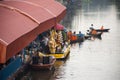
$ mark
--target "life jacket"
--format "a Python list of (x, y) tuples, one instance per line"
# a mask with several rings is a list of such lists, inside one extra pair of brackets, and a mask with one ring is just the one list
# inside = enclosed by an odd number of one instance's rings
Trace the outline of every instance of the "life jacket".
[(77, 36), (75, 34), (74, 39), (75, 40), (77, 40)]
[(96, 30), (92, 30), (92, 33), (90, 34), (95, 35), (97, 34), (97, 31)]
[(71, 41), (73, 41), (77, 40), (77, 36), (73, 34), (71, 38)]

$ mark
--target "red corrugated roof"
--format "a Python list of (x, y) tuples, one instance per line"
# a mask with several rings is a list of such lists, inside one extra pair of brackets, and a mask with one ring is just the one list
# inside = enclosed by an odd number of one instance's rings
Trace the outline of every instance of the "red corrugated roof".
[[(22, 49), (25, 47), (32, 41), (37, 37), (37, 35), (46, 30), (47, 30), (55, 25), (56, 25), (56, 23), (62, 19), (65, 14), (65, 10), (67, 9), (58, 3), (54, 1), (50, 0), (39, 0), (39, 3), (33, 2), (32, 3), (27, 1), (0, 1), (0, 63), (4, 63), (11, 57), (16, 54)], [(38, 4), (41, 3), (45, 5)], [(47, 5), (50, 4), (49, 6)], [(58, 8), (57, 6), (58, 4)], [(48, 2), (45, 2), (46, 1)]]
[[(58, 2), (54, 0), (49, 1), (51, 0), (25, 0), (23, 0), (28, 2), (26, 3), (30, 2), (29, 3), (33, 2), (31, 3), (37, 4), (41, 7), (42, 7), (51, 12), (52, 12), (52, 13), (56, 18), (57, 23), (58, 22), (63, 18), (66, 13), (66, 7), (64, 6), (60, 6), (62, 5)], [(60, 14), (62, 15), (59, 15)]]

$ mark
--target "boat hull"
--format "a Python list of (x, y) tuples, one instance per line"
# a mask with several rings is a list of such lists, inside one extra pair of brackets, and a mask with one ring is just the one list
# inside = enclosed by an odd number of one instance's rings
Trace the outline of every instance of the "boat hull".
[(102, 29), (104, 30), (98, 29), (94, 29), (98, 32), (109, 32), (110, 29)]
[(70, 51), (70, 45), (69, 45), (64, 52), (61, 52), (48, 54), (46, 55), (53, 56), (58, 60), (60, 60), (64, 59), (69, 55)]
[(89, 38), (93, 37), (101, 39), (102, 32), (101, 32), (99, 33), (98, 33), (94, 35), (90, 34), (85, 36), (85, 39), (89, 39)]
[(40, 64), (30, 64), (31, 68), (35, 70), (37, 70), (46, 69), (51, 70), (54, 65), (55, 61), (57, 60), (55, 58), (53, 59), (52, 60), (49, 64), (38, 63)]

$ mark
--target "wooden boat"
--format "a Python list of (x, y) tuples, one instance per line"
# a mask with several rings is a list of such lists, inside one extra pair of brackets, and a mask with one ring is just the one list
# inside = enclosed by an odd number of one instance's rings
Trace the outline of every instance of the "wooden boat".
[(58, 60), (62, 60), (66, 58), (67, 58), (68, 54), (69, 56), (70, 50), (70, 45), (68, 45), (68, 46), (63, 52), (59, 52), (46, 54), (46, 55), (53, 56)]
[[(45, 69), (51, 70), (54, 66), (54, 64), (56, 60), (56, 58), (52, 58), (49, 62), (45, 63), (46, 62), (41, 62), (37, 64), (32, 64), (32, 60), (30, 64), (30, 65), (32, 69), (38, 70)], [(51, 56), (47, 57), (48, 58)]]
[(109, 32), (110, 29), (101, 29), (103, 30), (99, 29), (94, 29), (98, 32)]
[(100, 36), (101, 38), (102, 33), (103, 32), (99, 33), (98, 33), (94, 35), (91, 34), (91, 36), (99, 38)]
[(90, 35), (85, 35), (84, 37), (85, 39), (89, 39), (89, 38), (93, 37), (101, 39), (102, 32), (99, 32), (101, 33), (97, 33), (96, 35), (88, 34)]

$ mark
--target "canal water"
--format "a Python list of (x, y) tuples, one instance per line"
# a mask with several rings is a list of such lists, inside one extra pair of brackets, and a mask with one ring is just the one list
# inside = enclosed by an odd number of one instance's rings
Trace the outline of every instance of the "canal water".
[(57, 0), (67, 7), (67, 13), (64, 19), (61, 23), (69, 30), (76, 31), (77, 33), (80, 31), (85, 34), (86, 34), (86, 29), (87, 31), (92, 23), (94, 26), (94, 28), (100, 28), (103, 24), (104, 28), (110, 28), (110, 31), (102, 34), (102, 39), (88, 40), (86, 40), (82, 43), (78, 43), (71, 45), (71, 51), (69, 57), (64, 61), (57, 61), (55, 64), (55, 70), (53, 71), (49, 71), (45, 70), (41, 71), (36, 71), (32, 70), (27, 73), (22, 79), (23, 80), (69, 80), (120, 80), (120, 41), (120, 15), (120, 0)]

